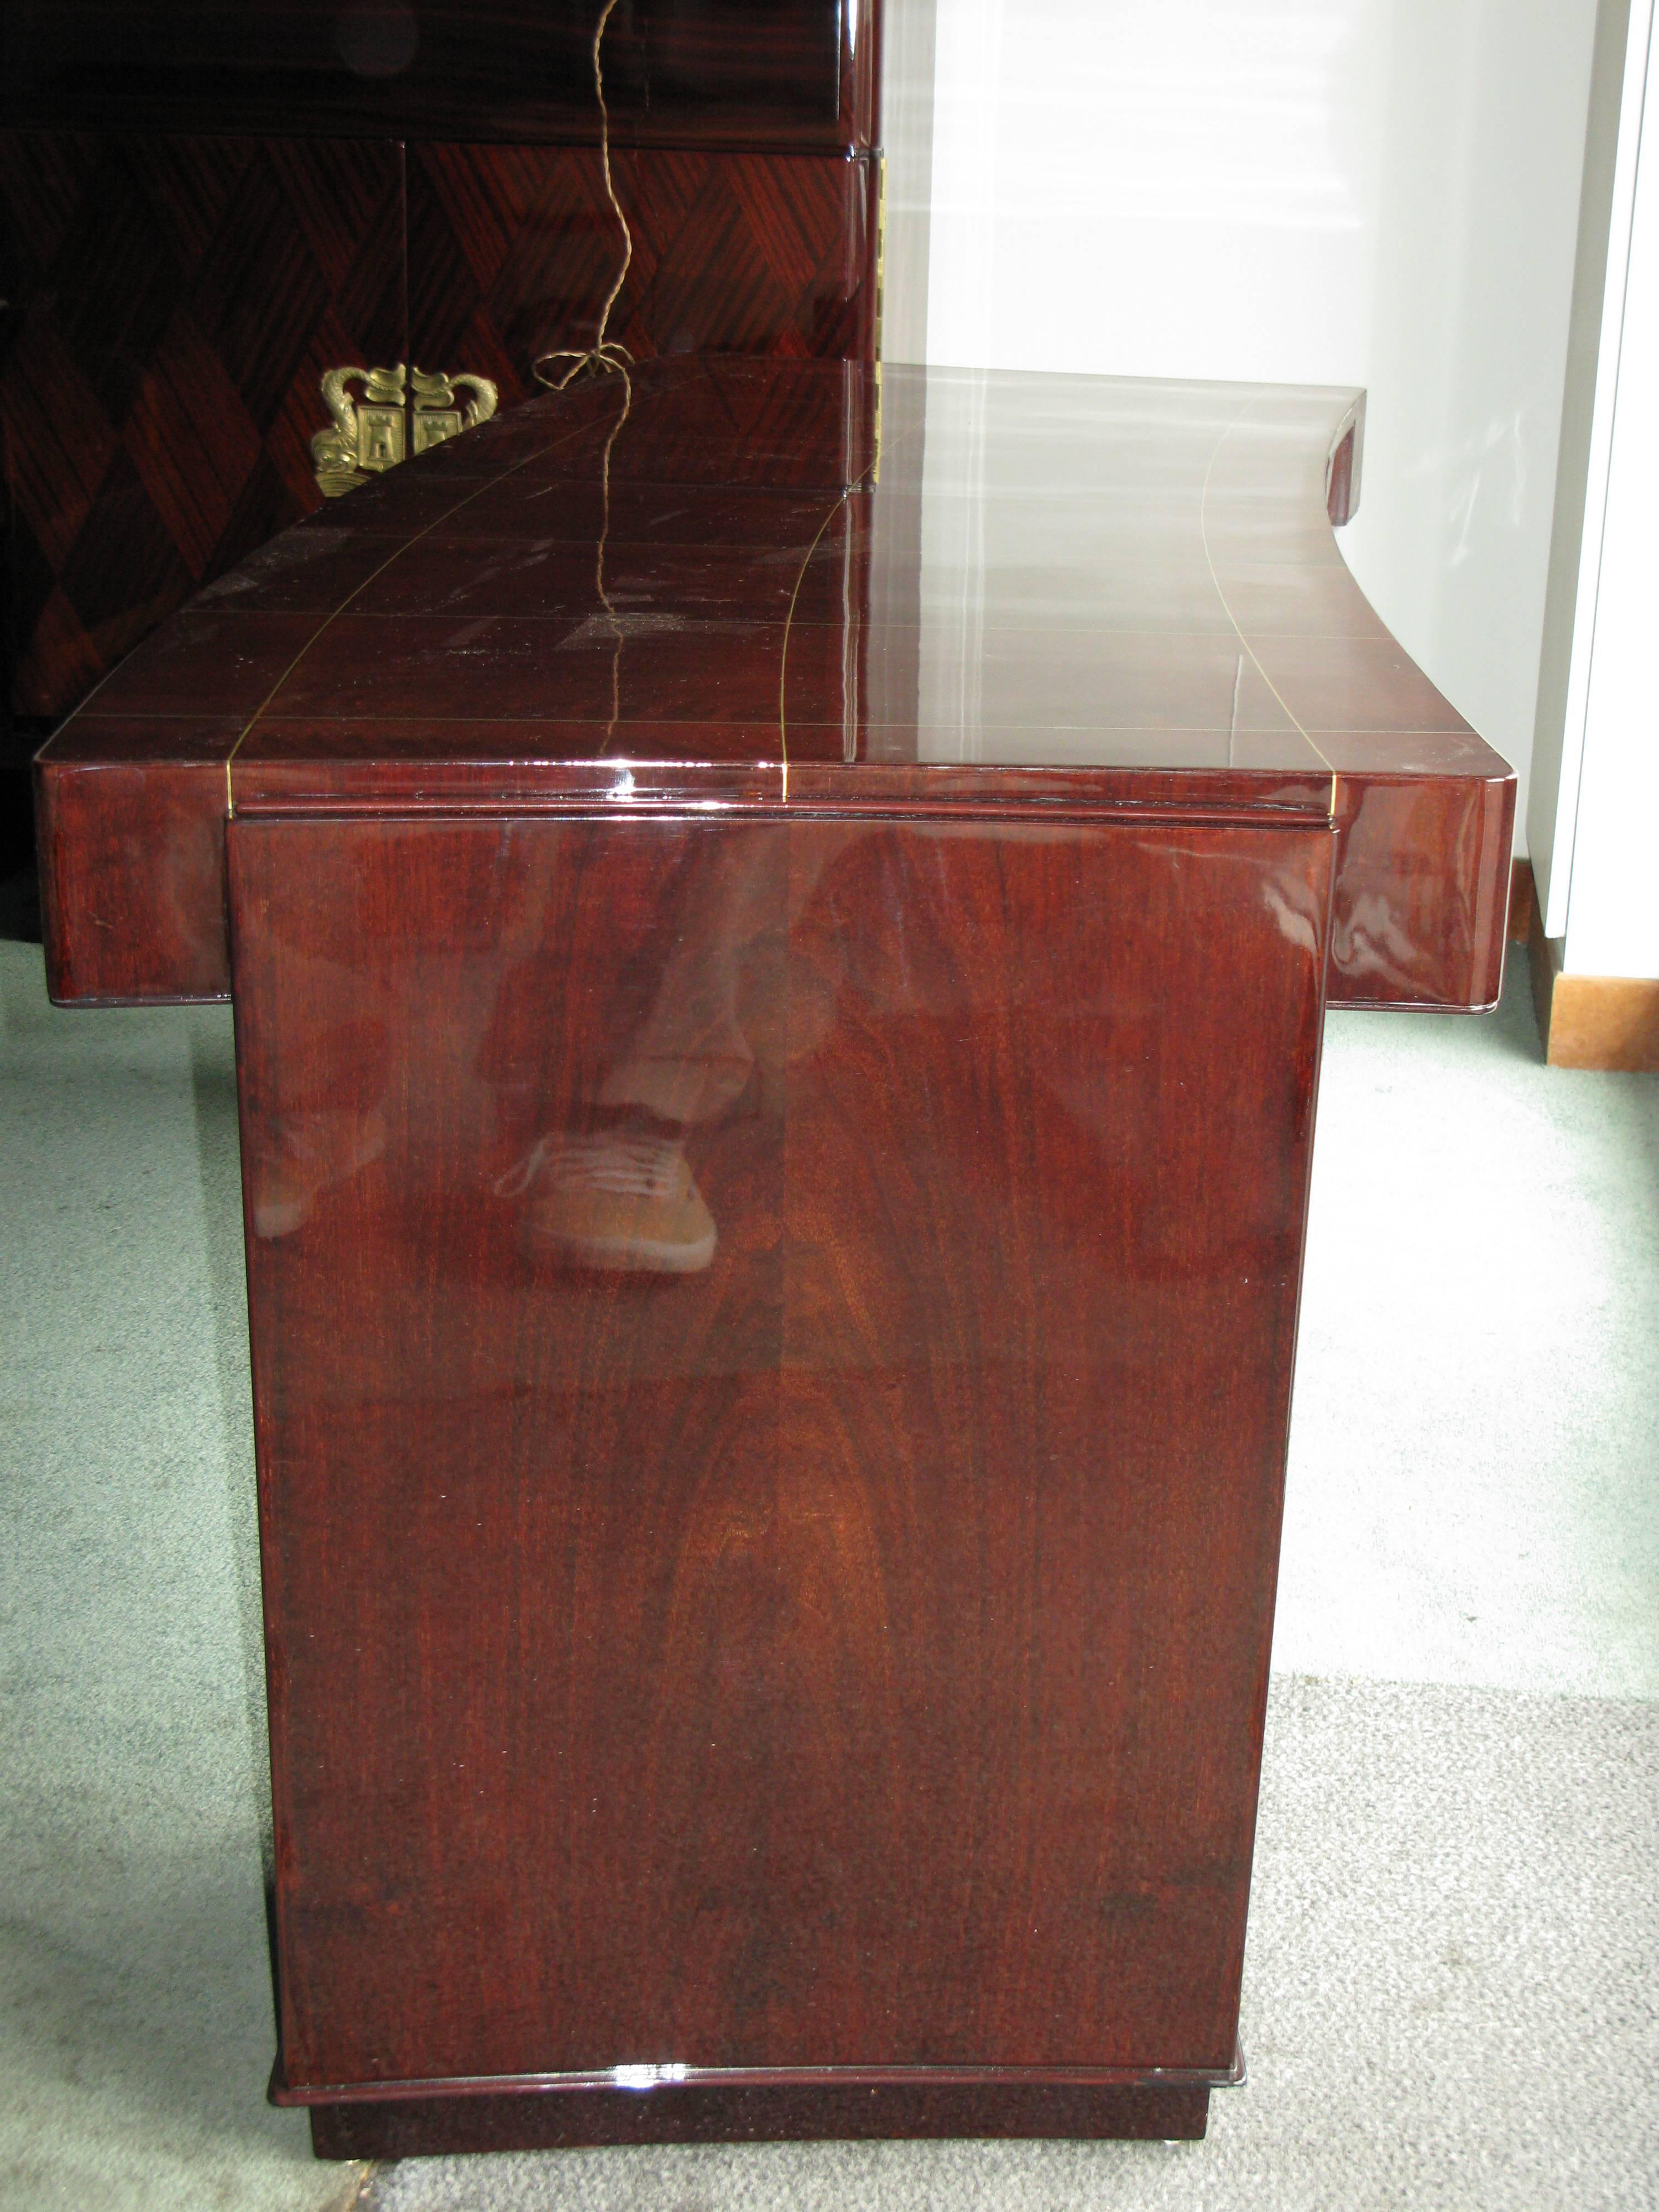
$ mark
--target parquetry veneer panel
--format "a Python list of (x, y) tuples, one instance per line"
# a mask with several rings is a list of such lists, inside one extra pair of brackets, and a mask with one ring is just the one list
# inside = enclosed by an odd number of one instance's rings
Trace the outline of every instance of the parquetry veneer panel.
[[(612, 155), (613, 180), (632, 235), (632, 260), (607, 332), (637, 357), (712, 351), (802, 358), (872, 358), (875, 334), (876, 164), (869, 156), (649, 151)], [(605, 191), (599, 155), (585, 148), (414, 143), (408, 149), (411, 358), (465, 367), (496, 380), (507, 402), (536, 392), (530, 365), (542, 352), (591, 345), (623, 252), (621, 231)]]
[[(203, 586), (320, 501), (309, 441), (329, 420), (318, 381), (326, 368), (402, 362), (488, 375), (507, 405), (538, 390), (532, 365), (543, 351), (592, 343), (623, 246), (591, 148), (128, 137), (14, 131), (0, 137), (0, 451), (9, 536), (6, 659), (14, 712), (43, 718), (67, 713), (142, 637)], [(870, 156), (650, 151), (616, 155), (613, 172), (634, 238), (634, 261), (609, 331), (638, 357), (711, 350), (790, 357), (872, 358), (875, 342), (877, 169)]]
[(0, 269), (9, 307), (0, 313), (0, 455), (5, 477), (11, 582), (6, 614), (13, 709), (33, 717), (65, 713), (149, 630), (204, 584), (319, 503), (308, 440), (327, 420), (317, 395), (320, 372), (344, 362), (401, 360), (406, 330), (400, 152), (395, 145), (198, 137), (165, 138), (18, 131), (0, 132)]

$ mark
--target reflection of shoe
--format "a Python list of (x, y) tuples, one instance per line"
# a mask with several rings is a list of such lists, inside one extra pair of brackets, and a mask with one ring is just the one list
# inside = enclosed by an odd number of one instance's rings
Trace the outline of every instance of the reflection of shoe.
[(607, 1270), (690, 1273), (708, 1268), (716, 1245), (716, 1228), (678, 1140), (632, 1132), (601, 1131), (588, 1136), (541, 1139), (520, 1187), (538, 1180), (541, 1187), (527, 1205), (522, 1233), (528, 1241), (553, 1249), (574, 1264)]
[(270, 1239), (288, 1235), (305, 1223), (322, 1191), (345, 1179), (385, 1151), (388, 1127), (383, 1113), (376, 1109), (362, 1114), (327, 1111), (293, 1116), (275, 1124), (270, 1147), (256, 1153), (252, 1173), (252, 1218), (255, 1236)]

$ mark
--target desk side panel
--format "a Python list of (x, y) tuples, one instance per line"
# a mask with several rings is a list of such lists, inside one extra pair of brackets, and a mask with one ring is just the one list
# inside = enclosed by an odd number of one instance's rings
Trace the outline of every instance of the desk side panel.
[(49, 992), (59, 1005), (152, 1005), (228, 999), (231, 991), (223, 873), (227, 775), (222, 761), (59, 760), (47, 757), (36, 763), (37, 836)]
[(237, 817), (229, 833), (273, 1754), (285, 2094), (309, 2101), (629, 2066), (1229, 2068), (1232, 2060), (1267, 1667), (1334, 839), (1326, 827)]

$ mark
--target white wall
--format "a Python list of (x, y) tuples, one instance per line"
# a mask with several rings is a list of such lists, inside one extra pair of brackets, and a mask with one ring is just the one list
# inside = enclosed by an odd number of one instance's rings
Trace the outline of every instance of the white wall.
[[(1617, 285), (1603, 331), (1600, 384), (1607, 399), (1608, 439), (1596, 510), (1601, 528), (1587, 531), (1575, 654), (1584, 669), (1583, 731), (1575, 791), (1566, 776), (1555, 842), (1551, 907), (1565, 906), (1564, 964), (1570, 973), (1659, 978), (1659, 907), (1653, 826), (1659, 818), (1659, 562), (1654, 543), (1659, 484), (1659, 99), (1648, 41), (1647, 9), (1632, 8), (1632, 88), (1645, 79), (1646, 102), (1626, 107), (1625, 146), (1633, 189), (1629, 231), (1607, 258)], [(1569, 777), (1575, 748), (1566, 749)]]
[(1652, 13), (1650, 0), (1601, 0), (1596, 33), (1579, 224), (1534, 744), (1528, 840), (1547, 936), (1565, 936), (1618, 378), (1619, 343), (1626, 282)]
[(1525, 775), (1532, 742), (1595, 0), (944, 0), (938, 15), (927, 352), (933, 362), (1138, 374), (1365, 385), (1370, 392), (1363, 504), (1343, 548), (1378, 612), (1459, 708)]
[(884, 0), (880, 133), (885, 157), (885, 233), (881, 343), (884, 359), (899, 362), (925, 362), (932, 190), (935, 0)]

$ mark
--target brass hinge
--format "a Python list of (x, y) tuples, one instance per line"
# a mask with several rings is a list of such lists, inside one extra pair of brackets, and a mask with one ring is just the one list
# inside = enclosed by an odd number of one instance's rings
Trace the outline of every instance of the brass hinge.
[(884, 299), (884, 265), (886, 228), (886, 160), (884, 151), (878, 155), (878, 198), (874, 327), (873, 406), (873, 456), (870, 476), (872, 483), (879, 481), (882, 441), (882, 356)]
[(878, 154), (878, 205), (875, 290), (875, 358), (878, 363), (882, 356), (883, 325), (884, 302), (884, 267), (886, 227), (887, 180), (886, 157), (884, 152)]

